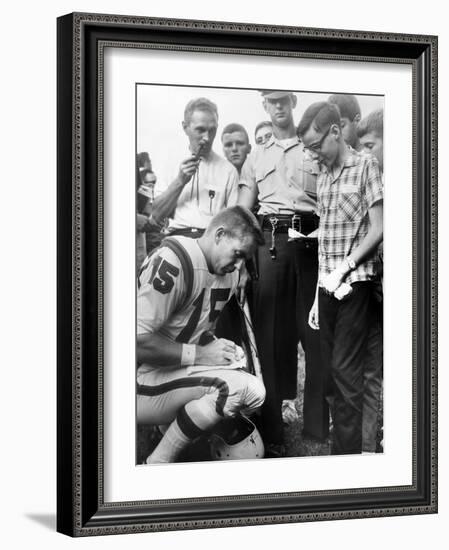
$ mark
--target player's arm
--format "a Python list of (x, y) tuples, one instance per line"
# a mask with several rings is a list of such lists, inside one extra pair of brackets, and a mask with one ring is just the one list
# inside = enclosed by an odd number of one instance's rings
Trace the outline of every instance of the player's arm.
[(226, 365), (235, 361), (235, 356), (236, 348), (235, 343), (225, 339), (218, 339), (205, 346), (200, 346), (192, 344), (182, 344), (171, 340), (157, 333), (151, 334), (139, 334), (137, 337), (137, 362), (164, 367), (175, 366), (206, 365), (215, 366)]
[(180, 164), (179, 171), (176, 177), (164, 192), (154, 199), (153, 206), (153, 217), (159, 222), (172, 215), (176, 207), (178, 199), (185, 185), (188, 183), (198, 167), (199, 159), (193, 155), (186, 159)]
[(150, 334), (137, 334), (137, 361), (140, 363), (144, 363), (162, 366), (179, 366), (181, 363), (182, 345), (156, 333)]

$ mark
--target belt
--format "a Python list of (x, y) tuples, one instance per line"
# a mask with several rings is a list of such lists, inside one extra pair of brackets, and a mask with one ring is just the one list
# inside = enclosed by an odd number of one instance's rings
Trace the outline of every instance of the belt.
[(305, 235), (308, 235), (318, 228), (319, 222), (319, 217), (313, 213), (302, 213), (304, 214), (284, 215), (276, 215), (278, 214), (260, 216), (260, 224), (263, 230), (271, 232), (271, 247), (268, 249), (272, 260), (275, 260), (277, 255), (276, 246), (276, 233), (287, 233), (290, 228), (291, 228)]
[(307, 235), (319, 227), (319, 217), (313, 213), (299, 213), (301, 214), (287, 215), (281, 215), (277, 214), (267, 215), (263, 215), (260, 220), (261, 226), (264, 231), (273, 231), (273, 224), (275, 233), (287, 233), (289, 228), (295, 229), (295, 230)]

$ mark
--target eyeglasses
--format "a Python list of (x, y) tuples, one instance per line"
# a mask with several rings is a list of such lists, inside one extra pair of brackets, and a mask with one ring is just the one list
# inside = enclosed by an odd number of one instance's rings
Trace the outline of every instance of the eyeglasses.
[(325, 139), (328, 135), (329, 134), (332, 127), (333, 126), (330, 126), (327, 131), (318, 142), (312, 144), (308, 146), (307, 146), (303, 144), (304, 151), (305, 150), (307, 150), (311, 152), (315, 152), (316, 153), (321, 151), (322, 145)]

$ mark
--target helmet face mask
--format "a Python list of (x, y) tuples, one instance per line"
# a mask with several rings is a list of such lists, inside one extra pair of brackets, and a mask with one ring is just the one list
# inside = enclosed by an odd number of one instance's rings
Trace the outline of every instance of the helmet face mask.
[(261, 436), (256, 427), (250, 420), (243, 416), (239, 415), (233, 418), (228, 418), (220, 422), (216, 430), (209, 439), (212, 459), (220, 460), (256, 459), (264, 457), (264, 446)]

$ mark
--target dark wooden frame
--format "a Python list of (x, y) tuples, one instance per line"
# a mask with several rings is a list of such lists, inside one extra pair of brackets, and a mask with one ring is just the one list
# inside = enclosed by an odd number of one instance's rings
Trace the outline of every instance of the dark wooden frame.
[[(58, 434), (58, 473), (57, 528), (62, 533), (77, 536), (277, 523), (437, 512), (437, 129), (437, 37), (428, 36), (212, 22), (161, 19), (93, 14), (70, 14), (58, 19)], [(104, 503), (102, 471), (103, 380), (102, 375), (102, 293), (103, 283), (102, 260), (103, 181), (102, 176), (102, 55), (104, 45), (163, 48), (173, 50), (222, 52), (411, 64), (413, 71), (413, 297), (413, 483), (409, 486), (352, 490), (326, 491), (159, 501)]]

